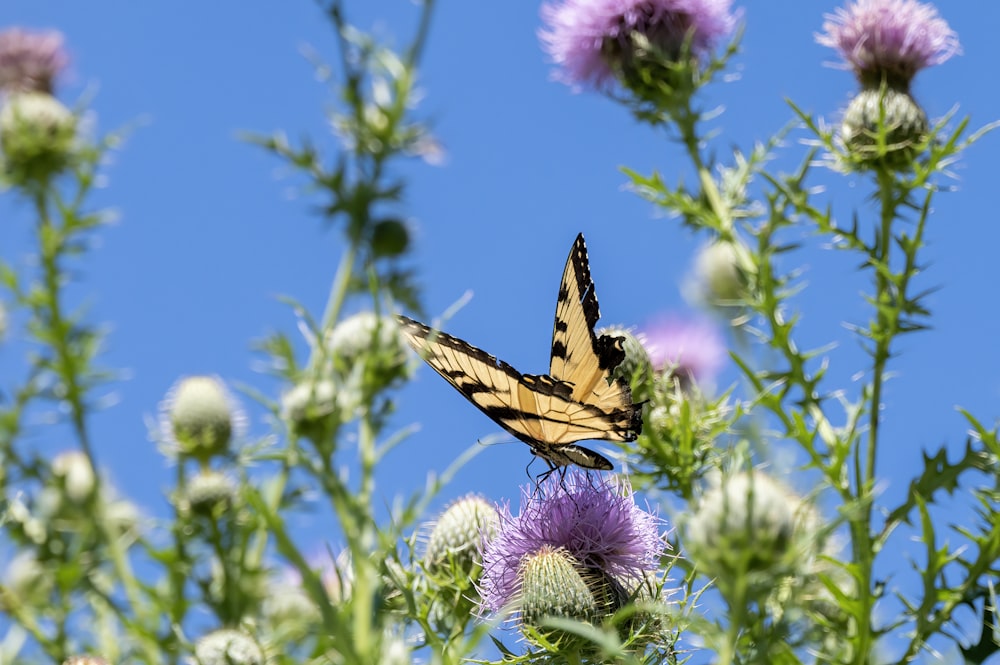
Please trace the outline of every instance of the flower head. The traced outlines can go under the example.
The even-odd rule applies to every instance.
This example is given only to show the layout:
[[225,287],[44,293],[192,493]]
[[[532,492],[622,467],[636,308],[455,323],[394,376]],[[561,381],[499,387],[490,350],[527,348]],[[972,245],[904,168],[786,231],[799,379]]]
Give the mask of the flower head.
[[891,84],[899,84],[905,87],[918,71],[928,66],[942,63],[961,50],[957,35],[939,15],[933,6],[912,0],[857,0],[852,4],[827,16],[823,26],[825,33],[816,36],[819,43],[836,49],[864,83],[877,84],[884,78]]
[[161,432],[164,439],[176,445],[176,450],[182,454],[196,459],[204,463],[213,457],[226,452],[234,434],[241,436],[245,420],[242,410],[221,379],[214,376],[190,376],[177,380],[161,404]]
[[774,576],[806,568],[811,564],[818,540],[817,530],[818,518],[812,506],[761,471],[735,473],[730,477],[714,479],[686,520],[684,541],[693,561],[707,574],[715,578],[720,589],[725,594],[741,585],[740,580],[761,581],[765,590],[773,586]]
[[612,577],[622,583],[642,577],[645,571],[657,569],[664,547],[659,531],[661,523],[658,517],[638,507],[627,481],[597,480],[582,472],[569,468],[564,477],[553,474],[537,488],[533,485],[522,488],[520,515],[513,516],[508,506],[502,507],[496,533],[484,546],[483,557],[484,572],[480,584],[483,610],[497,612],[522,596],[523,564],[526,558],[542,551],[562,550],[581,569]]
[[732,31],[736,18],[730,11],[730,0],[563,0],[559,3],[542,5],[542,17],[547,26],[539,32],[544,48],[559,68],[557,78],[572,85],[588,84],[601,89],[615,78],[616,72],[635,50],[637,36],[645,44],[672,58],[678,57],[687,39],[694,56],[707,52],[718,38]]
[[431,530],[425,557],[425,564],[429,571],[436,572],[449,569],[451,564],[463,572],[465,578],[471,575],[475,566],[480,564],[480,555],[484,538],[490,537],[495,531],[497,512],[493,505],[480,496],[471,494],[454,501],[441,515]]
[[263,665],[265,658],[262,648],[252,636],[240,630],[224,628],[215,631],[203,636],[196,641],[194,657],[190,662],[202,665]]
[[725,348],[714,326],[698,320],[683,320],[675,318],[663,318],[644,328],[645,340],[653,366],[659,371],[670,371],[684,384],[691,381],[701,383],[710,382],[720,370],[725,358]]
[[37,92],[52,93],[54,80],[68,65],[69,59],[63,47],[63,35],[58,31],[32,32],[16,27],[0,32],[0,90],[7,92]]
[[66,170],[72,162],[76,132],[76,117],[61,102],[47,93],[37,92],[20,92],[7,96],[0,112],[0,154],[2,158],[2,172],[8,181],[17,186],[23,186],[28,183],[41,183]]
[[748,249],[740,240],[730,241],[717,240],[703,246],[695,256],[692,273],[688,278],[684,288],[685,294],[690,301],[723,310],[740,306],[745,302],[748,291],[751,269]]

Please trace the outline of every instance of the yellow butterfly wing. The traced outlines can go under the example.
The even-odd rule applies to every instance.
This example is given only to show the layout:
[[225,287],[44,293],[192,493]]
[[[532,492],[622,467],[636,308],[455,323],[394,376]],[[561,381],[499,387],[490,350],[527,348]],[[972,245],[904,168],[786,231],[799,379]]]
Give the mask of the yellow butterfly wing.
[[623,380],[613,379],[612,372],[625,359],[624,338],[595,334],[594,327],[600,317],[599,305],[590,271],[586,246],[582,233],[576,239],[566,263],[558,296],[553,333],[549,374],[553,379],[573,385],[571,399],[590,406],[604,414],[608,426],[605,437],[594,437],[615,441],[633,441],[641,430],[641,407],[633,404],[629,387]]
[[550,375],[522,374],[508,364],[462,340],[401,315],[396,316],[403,336],[428,364],[478,408],[512,435],[527,444],[553,467],[575,464],[588,469],[612,469],[611,463],[601,455],[573,444],[578,441],[592,439],[619,441],[633,441],[641,429],[641,407],[632,404],[628,386],[623,382],[610,380],[610,373],[624,357],[621,338],[594,335],[593,326],[599,316],[582,235],[577,238],[564,271],[557,308]]

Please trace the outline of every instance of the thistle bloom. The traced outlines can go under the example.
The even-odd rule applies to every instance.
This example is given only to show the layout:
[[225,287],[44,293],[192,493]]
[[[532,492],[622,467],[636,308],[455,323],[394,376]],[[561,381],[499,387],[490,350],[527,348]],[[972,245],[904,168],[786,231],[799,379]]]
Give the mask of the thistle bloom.
[[653,366],[659,371],[670,371],[684,383],[690,381],[703,383],[712,381],[720,369],[725,357],[725,348],[714,326],[697,320],[684,320],[673,318],[663,318],[645,328],[645,340]]
[[690,48],[696,57],[708,51],[718,39],[732,31],[736,18],[730,11],[730,0],[562,0],[562,2],[543,5],[541,12],[546,26],[539,34],[544,48],[559,68],[555,76],[566,83],[576,86],[588,84],[600,89],[608,86],[622,66],[627,64],[636,49],[637,39],[668,57],[677,59],[686,40],[690,40]]
[[68,65],[69,59],[63,47],[63,35],[57,31],[31,32],[16,27],[0,32],[0,90],[7,92],[35,92],[52,93],[54,80]]
[[508,505],[501,507],[496,535],[488,540],[483,551],[483,576],[480,582],[481,606],[484,611],[497,612],[524,597],[523,574],[526,560],[541,553],[562,552],[582,571],[590,571],[596,576],[610,577],[622,584],[641,580],[645,572],[657,569],[664,547],[659,531],[661,523],[658,517],[638,507],[628,482],[593,478],[581,471],[568,469],[564,478],[553,474],[537,488],[533,485],[522,487],[520,515],[512,516]]
[[839,8],[835,14],[827,15],[823,28],[825,33],[817,36],[818,43],[836,49],[862,82],[878,84],[884,77],[891,84],[901,85],[905,88],[916,73],[927,66],[943,63],[961,50],[957,36],[931,5],[911,0],[858,0],[846,8]]

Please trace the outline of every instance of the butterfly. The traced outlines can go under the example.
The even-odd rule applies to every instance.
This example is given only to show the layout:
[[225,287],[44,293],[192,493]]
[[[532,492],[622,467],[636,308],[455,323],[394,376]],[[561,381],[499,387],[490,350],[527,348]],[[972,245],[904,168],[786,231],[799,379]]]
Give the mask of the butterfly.
[[625,357],[623,336],[595,335],[594,327],[600,315],[584,239],[581,233],[576,238],[566,263],[559,289],[552,340],[549,374],[523,374],[507,363],[462,340],[401,315],[396,316],[404,338],[431,367],[476,406],[505,430],[530,447],[533,454],[548,462],[550,472],[574,464],[586,469],[609,470],[614,467],[606,457],[575,443],[582,440],[633,441],[642,430],[641,406],[633,403],[630,389],[625,379],[611,375]]

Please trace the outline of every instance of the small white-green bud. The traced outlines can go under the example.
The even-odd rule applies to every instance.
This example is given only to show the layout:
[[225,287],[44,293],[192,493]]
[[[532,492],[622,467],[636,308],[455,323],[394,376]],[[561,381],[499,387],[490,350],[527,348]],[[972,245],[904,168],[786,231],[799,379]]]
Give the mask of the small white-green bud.
[[317,382],[305,381],[299,383],[283,394],[281,400],[282,416],[297,435],[315,440],[320,439],[324,440],[333,434],[333,428],[340,422],[343,410],[340,404],[341,394],[331,380],[322,380]]
[[328,345],[336,366],[346,375],[363,363],[365,370],[365,380],[378,387],[387,386],[394,380],[405,376],[408,368],[405,346],[396,322],[388,317],[380,317],[370,311],[363,311],[347,318],[337,324],[329,334]]
[[73,450],[58,454],[52,461],[52,471],[54,475],[61,483],[67,498],[72,502],[78,504],[83,503],[94,491],[96,478],[90,461],[86,454],[80,451]]
[[76,120],[72,113],[57,99],[44,92],[23,92],[8,97],[0,112],[0,149],[3,155],[3,169],[8,179],[15,185],[23,185],[30,182],[42,182],[62,171],[69,165],[76,133]]
[[693,561],[708,575],[716,578],[722,592],[739,585],[740,579],[752,574],[762,574],[768,579],[801,568],[812,559],[807,549],[815,524],[815,514],[810,506],[763,472],[738,473],[712,483],[698,501],[696,509],[687,520],[684,542]]
[[237,488],[235,484],[229,477],[222,473],[210,470],[202,470],[188,480],[182,496],[185,504],[196,514],[208,515],[212,514],[217,510],[223,511],[235,504],[237,495]]
[[74,655],[64,660],[62,665],[109,665],[108,661],[100,656],[88,655]]
[[181,454],[198,460],[204,464],[213,457],[223,454],[227,451],[235,428],[242,418],[242,414],[221,380],[212,376],[191,376],[178,380],[168,394],[164,406],[171,434]]
[[192,665],[263,665],[265,661],[263,650],[253,637],[242,631],[230,629],[221,629],[205,635],[196,642],[194,658],[190,661]]
[[690,290],[690,299],[718,307],[736,306],[744,304],[748,286],[749,260],[746,248],[739,242],[717,240],[702,247],[695,258]]
[[481,562],[480,552],[484,537],[488,538],[495,532],[498,516],[496,508],[480,496],[469,495],[455,501],[446,508],[432,529],[426,552],[425,563],[428,570],[433,573],[448,571],[449,562],[457,566],[464,576],[470,575]]

